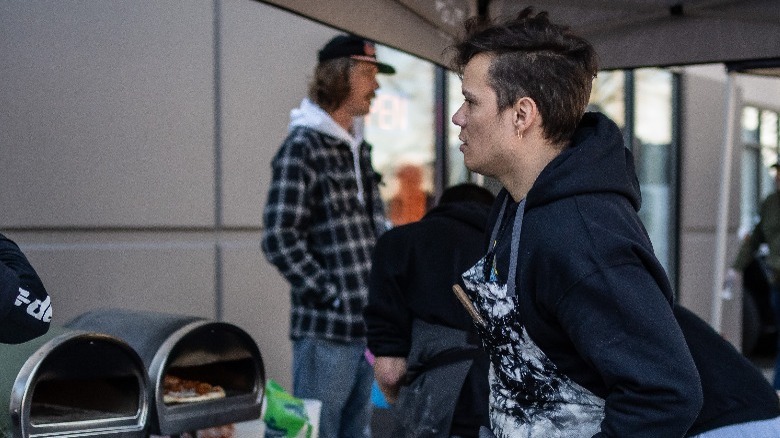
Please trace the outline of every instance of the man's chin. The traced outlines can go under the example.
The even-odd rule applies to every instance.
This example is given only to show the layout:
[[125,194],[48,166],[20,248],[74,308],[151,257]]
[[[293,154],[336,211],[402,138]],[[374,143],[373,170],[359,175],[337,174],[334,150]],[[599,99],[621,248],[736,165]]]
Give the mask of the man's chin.
[[471,172],[474,172],[479,173],[477,164],[470,161],[464,156],[464,164],[467,169]]
[[361,108],[356,115],[356,117],[363,117],[369,115],[370,111],[370,107],[363,109]]
[[485,168],[484,163],[477,163],[470,160],[464,155],[464,165],[470,172],[478,174],[484,176],[488,177],[492,177],[491,173],[486,171],[487,169]]

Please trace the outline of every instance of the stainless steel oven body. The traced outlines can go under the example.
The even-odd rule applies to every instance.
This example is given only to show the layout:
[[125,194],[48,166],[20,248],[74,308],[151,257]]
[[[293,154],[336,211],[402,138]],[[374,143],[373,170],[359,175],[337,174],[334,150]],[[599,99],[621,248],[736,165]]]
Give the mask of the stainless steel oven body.
[[[265,373],[260,351],[251,336],[235,325],[192,316],[113,309],[103,309],[85,313],[66,325],[70,328],[102,332],[122,339],[137,352],[144,364],[150,384],[148,397],[151,401],[149,432],[156,435],[175,435],[191,431],[260,418],[265,384]],[[224,390],[224,397],[189,403],[164,401],[166,376],[218,386]]]
[[14,438],[35,437],[144,437],[150,412],[149,385],[145,368],[139,356],[129,345],[117,338],[106,334],[55,327],[51,327],[46,335],[22,344],[12,345],[0,344],[0,395],[5,402],[0,410],[0,435]]

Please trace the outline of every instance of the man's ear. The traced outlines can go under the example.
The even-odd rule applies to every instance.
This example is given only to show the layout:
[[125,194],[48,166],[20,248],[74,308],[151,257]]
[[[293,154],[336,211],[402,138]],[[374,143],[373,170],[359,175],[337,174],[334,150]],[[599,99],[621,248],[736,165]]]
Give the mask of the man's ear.
[[529,97],[523,97],[518,99],[513,106],[514,112],[514,117],[513,122],[518,133],[523,133],[534,124],[539,116],[538,108],[534,100]]

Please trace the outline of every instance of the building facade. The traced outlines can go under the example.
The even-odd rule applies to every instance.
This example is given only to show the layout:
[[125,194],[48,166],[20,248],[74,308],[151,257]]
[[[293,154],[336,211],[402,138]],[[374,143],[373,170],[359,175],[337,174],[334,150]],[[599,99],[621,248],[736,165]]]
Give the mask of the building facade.
[[[39,272],[53,299],[54,323],[60,325],[90,309],[113,307],[197,315],[238,324],[254,337],[263,355],[268,376],[290,388],[289,295],[288,285],[260,253],[261,215],[270,178],[270,161],[285,136],[289,113],[305,94],[318,48],[339,31],[258,2],[247,0],[215,0],[211,2],[3,2],[0,6],[0,67],[3,74],[0,103],[0,231],[19,243]],[[713,286],[712,260],[724,115],[722,67],[603,73],[592,102],[620,122],[638,159],[645,205],[642,215],[682,302],[707,318]],[[423,60],[382,47],[379,56],[392,58],[400,73],[384,81],[368,119],[368,137],[375,145],[376,168],[385,174],[384,194],[389,198],[398,184],[393,172],[402,164],[414,164],[423,170],[422,188],[434,196],[444,184],[479,178],[465,171],[456,148],[457,132],[449,120],[460,101],[457,76]],[[740,105],[779,111],[780,93],[776,80],[757,85],[740,77]],[[740,166],[734,166],[728,248],[735,249],[740,221]],[[738,342],[739,308],[734,300],[725,306],[724,330],[731,341]]]

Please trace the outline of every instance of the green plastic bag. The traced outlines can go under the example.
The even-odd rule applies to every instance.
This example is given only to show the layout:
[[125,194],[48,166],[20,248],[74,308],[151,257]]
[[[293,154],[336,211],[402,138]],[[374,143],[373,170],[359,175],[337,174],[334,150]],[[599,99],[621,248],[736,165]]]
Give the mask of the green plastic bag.
[[266,383],[266,409],[263,419],[266,425],[265,438],[275,438],[279,437],[294,438],[311,438],[313,428],[309,420],[303,400],[297,398],[285,391],[283,387],[269,378]]

